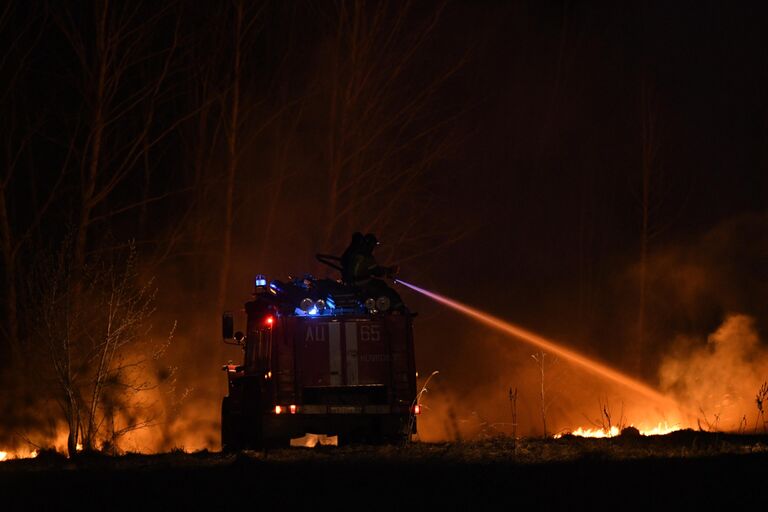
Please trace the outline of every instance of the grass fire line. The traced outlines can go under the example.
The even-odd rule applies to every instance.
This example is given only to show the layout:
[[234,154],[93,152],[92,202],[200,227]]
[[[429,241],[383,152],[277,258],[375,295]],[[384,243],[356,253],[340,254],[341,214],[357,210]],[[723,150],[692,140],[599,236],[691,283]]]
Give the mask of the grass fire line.
[[647,385],[603,364],[562,346],[541,336],[486,313],[464,304],[398,279],[394,281],[464,314],[494,329],[531,344],[550,353],[555,354],[581,367],[594,374],[610,380],[651,400],[661,406],[680,409],[680,404],[672,398],[664,395]]

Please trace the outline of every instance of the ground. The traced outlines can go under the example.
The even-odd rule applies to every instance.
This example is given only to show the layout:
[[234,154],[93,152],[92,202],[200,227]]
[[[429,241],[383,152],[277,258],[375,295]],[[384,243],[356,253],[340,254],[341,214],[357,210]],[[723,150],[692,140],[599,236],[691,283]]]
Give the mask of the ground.
[[471,442],[438,444],[412,443],[406,446],[361,446],[300,448],[230,454],[210,452],[109,456],[94,454],[71,460],[55,454],[43,454],[37,459],[0,462],[0,487],[7,510],[33,510],[73,502],[104,510],[182,507],[228,509],[239,504],[259,506],[267,504],[324,510],[338,507],[374,510],[445,508],[467,510],[534,505],[538,509],[681,509],[702,505],[706,510],[718,505],[731,509],[765,501],[768,490],[768,437],[684,431],[664,436],[599,439],[564,438],[551,440],[497,438]]

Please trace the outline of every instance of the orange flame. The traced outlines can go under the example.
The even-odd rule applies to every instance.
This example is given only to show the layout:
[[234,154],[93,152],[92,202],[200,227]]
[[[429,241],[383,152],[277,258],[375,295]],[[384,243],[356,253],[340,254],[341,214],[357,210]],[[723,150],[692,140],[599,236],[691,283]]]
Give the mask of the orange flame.
[[[607,438],[614,437],[620,434],[620,428],[614,425],[609,428],[586,428],[580,427],[569,433],[574,436],[590,438]],[[648,428],[637,428],[641,435],[645,436],[660,435],[665,435],[679,430],[679,426],[671,426],[665,422],[659,422],[656,426]],[[554,438],[560,438],[565,434],[556,434]]]

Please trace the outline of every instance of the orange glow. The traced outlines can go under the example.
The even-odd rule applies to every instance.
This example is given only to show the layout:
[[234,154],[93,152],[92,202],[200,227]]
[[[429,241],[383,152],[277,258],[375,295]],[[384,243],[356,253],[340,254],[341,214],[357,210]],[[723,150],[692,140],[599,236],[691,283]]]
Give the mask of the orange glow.
[[680,430],[679,426],[676,425],[672,426],[669,425],[665,422],[659,422],[655,427],[647,428],[640,428],[640,433],[647,436],[654,435],[663,435]]
[[38,456],[38,450],[32,450],[31,452],[23,451],[19,451],[15,452],[11,451],[0,451],[0,462],[13,459],[25,459],[34,458]]
[[414,407],[414,414],[417,415],[421,414],[421,408],[420,404],[416,404]]
[[283,411],[283,409],[280,405],[276,405],[274,411],[276,412],[274,413],[280,415]]
[[[620,434],[619,427],[613,426],[609,429],[602,429],[584,428],[580,427],[569,434],[580,437],[597,438],[607,438],[616,436]],[[553,437],[557,438],[561,438],[564,434],[557,434]]]
[[[592,438],[608,438],[620,435],[620,429],[616,426],[611,426],[610,429],[594,428],[586,428],[580,427],[569,433],[574,436]],[[645,436],[660,435],[665,435],[680,429],[676,426],[671,426],[664,422],[659,422],[656,426],[648,428],[637,428],[641,435]],[[556,434],[554,438],[560,438],[565,434]]]

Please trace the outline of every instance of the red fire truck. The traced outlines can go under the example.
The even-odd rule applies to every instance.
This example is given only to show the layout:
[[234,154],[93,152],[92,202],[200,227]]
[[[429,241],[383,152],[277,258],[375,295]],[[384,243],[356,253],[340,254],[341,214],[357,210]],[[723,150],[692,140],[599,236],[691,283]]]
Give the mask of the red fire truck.
[[245,304],[247,323],[246,332],[235,332],[232,313],[224,313],[223,336],[226,342],[243,346],[243,364],[224,366],[228,379],[228,394],[222,402],[221,440],[223,450],[289,445],[289,440],[309,433],[339,436],[340,441],[391,442],[416,432],[416,415],[420,412],[416,399],[416,375],[412,326],[413,315],[404,306],[392,310],[388,296],[366,296],[364,291],[330,279],[315,279],[310,276],[283,282],[258,275],[255,280],[253,299]]

